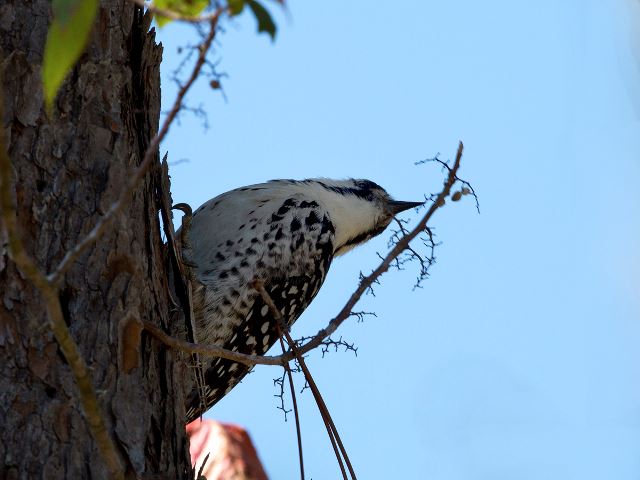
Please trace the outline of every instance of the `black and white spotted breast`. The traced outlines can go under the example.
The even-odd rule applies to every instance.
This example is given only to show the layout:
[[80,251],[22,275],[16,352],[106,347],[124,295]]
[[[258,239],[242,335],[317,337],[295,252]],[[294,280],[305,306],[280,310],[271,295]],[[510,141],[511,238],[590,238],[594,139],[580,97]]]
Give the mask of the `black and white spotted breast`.
[[[210,342],[241,353],[263,355],[278,339],[276,321],[268,306],[249,284],[254,278],[262,281],[287,325],[292,325],[315,297],[324,280],[332,259],[335,230],[327,213],[314,201],[293,197],[277,202],[265,209],[266,217],[257,220],[256,232],[263,232],[263,242],[251,242],[252,235],[248,241],[251,251],[233,249],[224,241],[220,251],[212,252],[213,259],[216,255],[238,261],[225,262],[224,268],[215,270],[218,278],[206,277],[203,311],[195,311],[196,323],[205,331]],[[197,418],[230,391],[250,371],[246,366],[226,359],[205,359],[204,388],[200,391],[195,387],[187,399],[187,421]],[[235,255],[238,250],[242,255]]]

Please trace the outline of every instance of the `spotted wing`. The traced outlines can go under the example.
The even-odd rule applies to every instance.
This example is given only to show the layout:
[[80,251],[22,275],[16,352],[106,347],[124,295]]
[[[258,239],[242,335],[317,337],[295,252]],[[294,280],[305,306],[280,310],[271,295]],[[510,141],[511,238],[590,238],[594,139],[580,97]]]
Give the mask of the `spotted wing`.
[[[254,279],[263,280],[266,289],[287,325],[292,325],[314,298],[323,282],[333,256],[334,228],[328,215],[315,202],[289,198],[282,203],[266,225],[274,237],[274,242],[269,242],[260,259],[255,265],[264,265],[256,269]],[[257,292],[246,285],[252,279],[246,278],[243,286],[235,285],[241,298],[249,304],[248,313],[234,319],[232,332],[221,345],[239,353],[262,355],[278,340],[276,321],[271,311]],[[196,418],[227,394],[251,370],[244,365],[223,358],[214,358],[204,370],[204,386],[200,390],[194,389],[187,400],[189,422]],[[226,303],[233,304],[233,299],[229,298]],[[232,321],[223,323],[231,326]],[[210,288],[215,288],[213,281]]]

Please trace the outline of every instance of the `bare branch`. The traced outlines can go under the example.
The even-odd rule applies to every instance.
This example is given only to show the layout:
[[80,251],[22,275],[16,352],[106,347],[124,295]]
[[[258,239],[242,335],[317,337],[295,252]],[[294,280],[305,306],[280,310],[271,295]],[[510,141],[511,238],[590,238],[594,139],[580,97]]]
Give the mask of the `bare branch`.
[[[14,261],[20,270],[34,285],[40,292],[45,301],[49,328],[51,329],[69,366],[78,388],[81,408],[97,447],[112,479],[124,479],[123,466],[112,439],[107,431],[105,422],[90,375],[89,369],[81,355],[78,346],[71,335],[64,319],[56,286],[47,278],[24,248],[20,236],[16,218],[16,211],[12,198],[13,187],[11,162],[8,155],[3,134],[0,130],[0,216],[8,237],[8,250],[10,258]],[[3,113],[0,106],[0,119]]]
[[378,282],[379,277],[389,269],[394,261],[409,245],[411,241],[426,229],[428,223],[434,214],[445,202],[456,182],[461,181],[457,176],[463,152],[463,143],[460,141],[453,166],[449,167],[446,163],[440,161],[448,170],[448,174],[445,180],[442,191],[438,195],[416,227],[401,238],[383,260],[379,266],[368,276],[361,275],[361,280],[358,287],[335,318],[331,320],[327,326],[319,331],[313,339],[298,349],[299,353],[303,354],[321,345],[323,340],[333,334],[336,330],[350,315],[354,307],[365,292],[369,290],[374,283]]
[[169,335],[153,324],[145,321],[143,324],[145,329],[157,339],[169,347],[175,349],[192,354],[199,354],[204,356],[219,357],[234,361],[249,366],[260,364],[263,365],[272,365],[283,366],[289,360],[295,358],[291,352],[286,355],[272,356],[265,356],[245,354],[225,349],[215,345],[196,344],[174,338]]
[[124,208],[131,199],[133,193],[155,160],[159,145],[166,135],[174,119],[182,106],[184,97],[197,78],[216,34],[218,21],[224,9],[218,8],[210,19],[210,30],[200,48],[199,55],[189,78],[179,91],[172,107],[164,121],[160,130],[153,138],[147,148],[142,161],[138,168],[128,176],[129,180],[119,197],[109,208],[105,214],[96,224],[90,232],[72,249],[67,253],[58,266],[48,277],[49,281],[54,284],[58,284],[62,279],[65,273],[76,260],[94,243],[99,239],[115,219],[116,215]]

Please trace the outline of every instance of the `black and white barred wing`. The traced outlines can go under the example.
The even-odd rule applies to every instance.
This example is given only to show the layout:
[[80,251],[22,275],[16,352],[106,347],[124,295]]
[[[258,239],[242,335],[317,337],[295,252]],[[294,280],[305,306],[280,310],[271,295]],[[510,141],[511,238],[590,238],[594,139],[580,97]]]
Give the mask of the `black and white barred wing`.
[[[189,396],[187,403],[188,410],[187,415],[189,421],[194,420],[220,400],[250,372],[250,367],[222,358],[214,358],[204,370],[204,386],[200,389],[194,389]],[[277,323],[271,310],[258,295],[251,309],[245,320],[224,348],[247,354],[264,355],[278,340],[278,332]],[[316,294],[321,284],[321,279],[305,277],[291,277],[264,287],[289,326],[294,323]]]

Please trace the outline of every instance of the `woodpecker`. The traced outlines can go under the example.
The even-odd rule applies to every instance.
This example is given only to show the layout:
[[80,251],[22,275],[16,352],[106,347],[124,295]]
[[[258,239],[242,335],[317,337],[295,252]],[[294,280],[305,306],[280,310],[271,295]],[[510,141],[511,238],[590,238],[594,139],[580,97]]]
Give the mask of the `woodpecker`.
[[[276,320],[258,292],[251,285],[255,279],[261,280],[289,328],[314,298],[323,282],[333,258],[343,254],[383,232],[396,214],[424,203],[396,201],[381,187],[372,181],[359,179],[337,180],[320,178],[303,180],[274,180],[229,191],[206,202],[194,212],[182,252],[186,261],[193,266],[193,309],[197,343],[218,345],[239,353],[262,355],[278,340]],[[245,365],[216,357],[204,366],[204,386],[194,387],[187,399],[187,422],[196,419],[231,390],[250,370]]]

